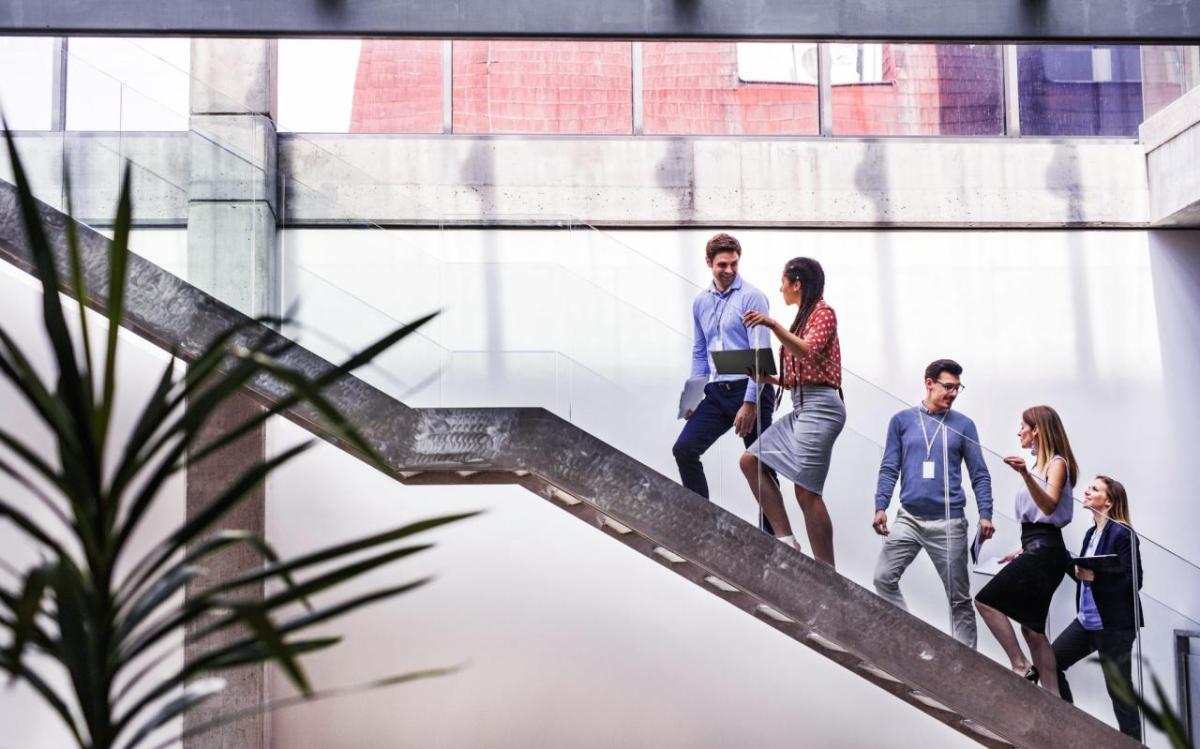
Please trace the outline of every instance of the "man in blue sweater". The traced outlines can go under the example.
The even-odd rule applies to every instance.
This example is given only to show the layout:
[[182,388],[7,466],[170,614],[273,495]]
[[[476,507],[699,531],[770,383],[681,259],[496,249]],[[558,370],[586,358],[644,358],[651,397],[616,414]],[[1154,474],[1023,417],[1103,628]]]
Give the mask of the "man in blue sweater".
[[[965,461],[970,475],[979,514],[979,532],[985,540],[993,535],[991,484],[974,421],[950,409],[963,387],[960,380],[963,367],[953,360],[940,359],[929,364],[925,373],[925,398],[918,406],[898,412],[891,418],[877,484],[873,526],[877,534],[886,537],[873,575],[877,594],[897,606],[907,609],[899,584],[900,577],[922,549],[930,556],[944,585],[952,613],[953,633],[956,639],[972,648],[976,647],[976,625],[968,574],[968,523],[964,511],[966,499],[961,483],[961,465]],[[900,483],[900,506],[894,526],[889,530],[886,512],[898,479]]]

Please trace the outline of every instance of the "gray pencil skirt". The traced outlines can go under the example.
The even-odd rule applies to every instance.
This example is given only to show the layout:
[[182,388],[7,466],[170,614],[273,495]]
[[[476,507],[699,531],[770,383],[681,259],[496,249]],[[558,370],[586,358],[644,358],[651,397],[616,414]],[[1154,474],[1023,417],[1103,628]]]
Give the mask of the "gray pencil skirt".
[[789,417],[777,419],[747,450],[794,484],[821,496],[828,471],[834,442],[844,427],[846,419],[845,406],[837,391],[831,387],[807,385],[792,391],[793,411]]

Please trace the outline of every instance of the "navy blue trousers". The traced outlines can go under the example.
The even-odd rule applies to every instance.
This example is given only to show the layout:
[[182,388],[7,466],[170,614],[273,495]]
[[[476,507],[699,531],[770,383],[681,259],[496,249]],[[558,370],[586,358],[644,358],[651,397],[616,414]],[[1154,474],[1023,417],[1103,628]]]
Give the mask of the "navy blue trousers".
[[[1127,683],[1132,683],[1132,649],[1136,634],[1133,628],[1106,628],[1095,631],[1086,630],[1076,617],[1071,623],[1055,640],[1052,645],[1056,660],[1058,684],[1061,696],[1068,702],[1073,702],[1073,696],[1065,674],[1066,670],[1095,651],[1114,661]],[[1140,713],[1137,707],[1126,702],[1115,693],[1105,673],[1106,684],[1120,731],[1138,741],[1142,740]]]
[[[683,428],[673,448],[673,452],[680,472],[681,482],[685,487],[708,499],[710,495],[701,457],[716,441],[733,427],[735,417],[743,402],[748,380],[737,382],[712,382],[707,384],[704,392],[705,396]],[[770,426],[775,405],[774,388],[770,385],[760,386],[758,402],[758,419],[754,429],[743,440],[747,448],[757,439],[759,427],[764,431]],[[775,471],[763,464],[764,479],[779,485]],[[769,524],[760,511],[760,529],[773,534]]]

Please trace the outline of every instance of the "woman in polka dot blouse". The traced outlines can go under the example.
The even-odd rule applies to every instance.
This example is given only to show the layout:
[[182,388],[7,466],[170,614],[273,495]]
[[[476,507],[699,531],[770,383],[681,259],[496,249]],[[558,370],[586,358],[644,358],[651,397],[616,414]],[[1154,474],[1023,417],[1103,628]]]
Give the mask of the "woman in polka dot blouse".
[[810,258],[798,257],[785,264],[780,289],[786,304],[798,306],[797,314],[790,328],[760,312],[750,311],[743,316],[746,326],[764,325],[781,341],[780,377],[760,376],[759,380],[791,390],[793,406],[791,418],[778,419],[743,455],[739,463],[761,507],[780,541],[799,549],[786,513],[780,489],[771,481],[761,480],[760,460],[793,483],[796,497],[804,516],[808,538],[815,558],[834,566],[833,532],[830,517],[822,496],[834,442],[844,427],[846,414],[841,394],[841,362],[836,313],[823,299],[825,277],[819,262]]

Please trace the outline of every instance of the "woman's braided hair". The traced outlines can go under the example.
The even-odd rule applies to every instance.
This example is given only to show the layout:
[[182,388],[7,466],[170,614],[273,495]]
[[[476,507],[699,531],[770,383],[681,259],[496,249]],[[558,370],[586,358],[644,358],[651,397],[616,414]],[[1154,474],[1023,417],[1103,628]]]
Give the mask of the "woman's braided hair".
[[[785,265],[783,273],[790,283],[801,282],[801,298],[796,316],[788,331],[795,335],[801,335],[808,320],[817,305],[823,297],[825,277],[822,267],[816,260],[805,257],[797,257],[788,261]],[[781,378],[786,371],[784,358],[786,350],[781,346],[779,368]],[[781,389],[779,395],[783,394]]]

